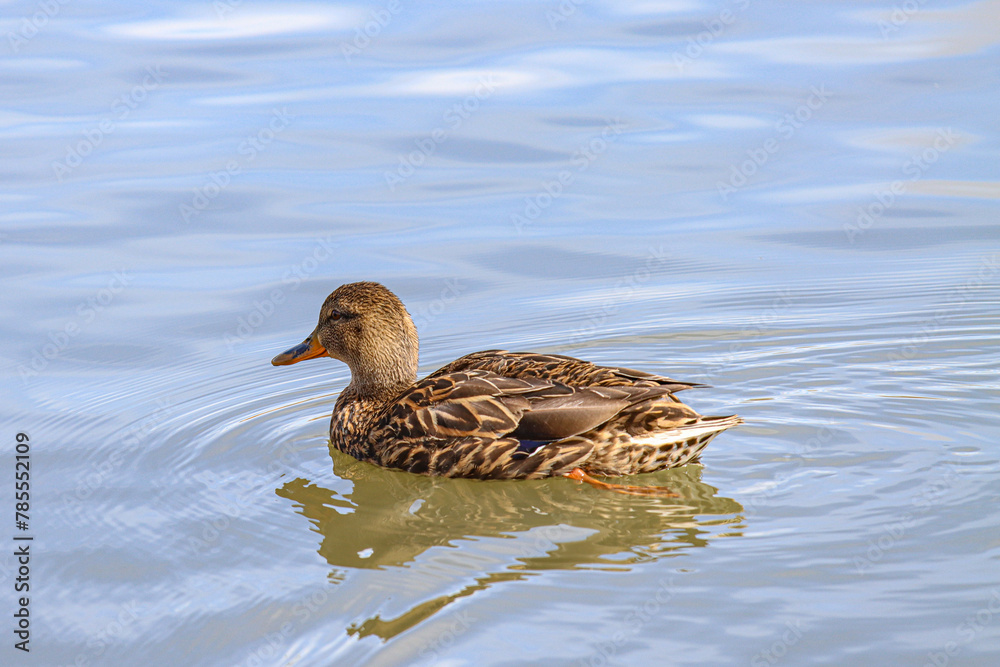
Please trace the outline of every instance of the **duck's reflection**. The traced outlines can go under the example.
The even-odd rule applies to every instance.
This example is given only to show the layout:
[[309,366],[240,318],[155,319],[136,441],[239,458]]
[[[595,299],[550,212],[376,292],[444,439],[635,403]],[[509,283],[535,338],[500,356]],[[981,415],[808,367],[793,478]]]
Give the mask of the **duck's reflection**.
[[710,538],[741,534],[743,507],[734,500],[716,495],[717,489],[701,482],[701,465],[691,465],[638,478],[635,483],[669,486],[680,498],[629,496],[592,488],[565,479],[493,481],[436,478],[383,469],[356,460],[333,449],[334,474],[354,487],[341,493],[300,478],[288,482],[275,492],[302,506],[300,512],[313,523],[323,538],[318,552],[335,568],[412,568],[436,549],[461,548],[463,544],[476,546],[476,572],[458,592],[424,601],[392,620],[383,620],[378,615],[348,629],[351,634],[374,635],[387,639],[421,622],[457,599],[485,589],[498,582],[523,578],[541,570],[591,568],[607,570],[630,568],[633,564],[669,555],[685,548],[705,546]]

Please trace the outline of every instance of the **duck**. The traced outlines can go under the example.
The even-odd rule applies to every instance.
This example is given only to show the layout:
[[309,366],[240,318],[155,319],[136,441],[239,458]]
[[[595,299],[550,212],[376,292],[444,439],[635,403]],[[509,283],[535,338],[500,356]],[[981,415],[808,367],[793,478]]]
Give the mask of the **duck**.
[[418,381],[418,332],[402,301],[381,283],[367,281],[344,284],[332,292],[321,306],[317,325],[305,340],[272,358],[272,365],[282,366],[327,356],[347,364],[352,378],[335,402],[330,423],[330,446],[364,462],[423,475],[491,480],[562,477],[617,492],[635,495],[677,496],[669,488],[620,484],[597,479],[649,473],[694,462],[715,435],[744,421],[737,416],[702,416],[674,396],[679,391],[705,386],[628,368],[605,366],[558,354],[488,350],[465,355]]

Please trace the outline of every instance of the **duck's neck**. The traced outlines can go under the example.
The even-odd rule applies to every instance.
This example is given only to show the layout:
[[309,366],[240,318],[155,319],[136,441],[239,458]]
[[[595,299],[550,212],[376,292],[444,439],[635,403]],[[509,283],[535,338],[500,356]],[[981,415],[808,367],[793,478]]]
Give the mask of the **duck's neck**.
[[369,403],[385,403],[397,396],[413,384],[414,379],[389,382],[381,381],[374,382],[369,379],[360,379],[352,373],[352,380],[341,394],[353,400]]
[[418,352],[416,347],[404,344],[392,349],[382,349],[362,360],[347,362],[351,372],[352,378],[344,394],[361,401],[369,402],[387,402],[407,389],[416,381]]

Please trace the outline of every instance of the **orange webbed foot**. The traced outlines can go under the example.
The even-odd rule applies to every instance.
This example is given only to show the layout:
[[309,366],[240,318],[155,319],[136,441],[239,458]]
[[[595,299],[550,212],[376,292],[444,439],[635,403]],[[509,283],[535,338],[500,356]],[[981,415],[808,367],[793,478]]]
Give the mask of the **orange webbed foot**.
[[585,482],[595,487],[628,495],[664,497],[680,497],[678,494],[665,487],[650,486],[650,487],[617,484],[604,482],[593,477],[580,468],[575,468],[569,472],[564,474],[564,477],[575,480],[579,482]]

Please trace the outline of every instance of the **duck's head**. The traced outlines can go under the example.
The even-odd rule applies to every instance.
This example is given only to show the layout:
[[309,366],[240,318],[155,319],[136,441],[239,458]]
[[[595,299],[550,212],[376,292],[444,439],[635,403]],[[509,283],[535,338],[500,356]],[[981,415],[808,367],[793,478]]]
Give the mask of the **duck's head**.
[[317,327],[303,342],[274,357],[271,363],[276,366],[293,364],[306,359],[329,356],[344,362],[350,367],[353,385],[359,390],[374,390],[397,389],[412,384],[416,378],[418,355],[418,341],[417,332],[411,318],[401,301],[383,285],[373,282],[358,282],[343,285],[328,296],[321,309]]

